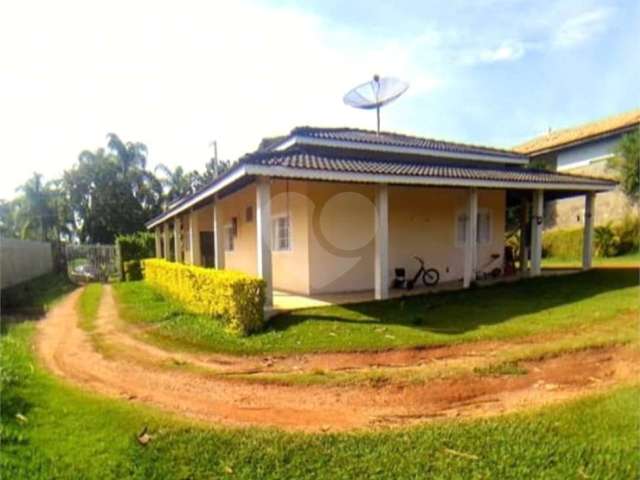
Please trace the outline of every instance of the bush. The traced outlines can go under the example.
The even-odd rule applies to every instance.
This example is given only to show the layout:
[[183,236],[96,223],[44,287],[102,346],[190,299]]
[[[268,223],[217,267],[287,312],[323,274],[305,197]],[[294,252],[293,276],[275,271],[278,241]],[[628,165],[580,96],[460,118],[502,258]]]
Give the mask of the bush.
[[[640,247],[640,217],[629,215],[619,222],[594,227],[594,255],[600,257],[612,257],[638,251]],[[565,259],[574,259],[581,258],[583,245],[583,227],[573,229],[561,229],[544,232],[542,246],[544,257],[551,257]]]
[[619,240],[619,254],[623,254],[640,251],[640,217],[632,215],[627,215],[621,222],[613,226],[613,230]]
[[148,232],[139,232],[133,234],[125,235],[121,235],[116,238],[116,246],[119,252],[119,256],[120,266],[126,281],[125,263],[131,261],[154,257],[155,255],[155,234]]
[[142,267],[140,261],[140,260],[131,260],[123,262],[123,272],[125,281],[135,281],[143,279],[142,271]]
[[571,259],[580,258],[582,254],[583,240],[583,228],[578,228],[574,229],[561,229],[544,232],[542,242],[543,257],[551,257],[563,259]]
[[596,227],[594,230],[594,245],[595,255],[599,257],[612,257],[619,254],[620,239],[615,233],[610,222],[608,224]]
[[208,315],[218,318],[228,330],[242,334],[247,334],[258,331],[264,326],[265,281],[236,271],[218,270],[170,262],[160,259],[147,259],[142,262],[144,278],[155,289],[179,302],[185,310],[195,313]]

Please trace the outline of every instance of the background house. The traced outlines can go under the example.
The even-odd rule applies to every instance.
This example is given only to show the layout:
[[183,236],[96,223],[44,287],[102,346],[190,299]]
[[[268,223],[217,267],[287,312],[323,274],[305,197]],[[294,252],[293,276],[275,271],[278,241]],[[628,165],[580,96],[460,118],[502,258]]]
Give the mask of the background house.
[[[606,118],[575,127],[550,132],[535,138],[514,148],[517,152],[529,155],[532,163],[557,171],[604,178],[615,179],[617,173],[607,167],[607,160],[613,157],[616,147],[622,136],[640,127],[640,109]],[[583,225],[585,203],[576,198],[568,198],[551,202],[546,206],[545,217],[545,226],[550,228],[561,227],[577,227]],[[620,189],[615,190],[598,195],[596,203],[595,224],[603,224],[619,219],[632,212],[635,208]]]

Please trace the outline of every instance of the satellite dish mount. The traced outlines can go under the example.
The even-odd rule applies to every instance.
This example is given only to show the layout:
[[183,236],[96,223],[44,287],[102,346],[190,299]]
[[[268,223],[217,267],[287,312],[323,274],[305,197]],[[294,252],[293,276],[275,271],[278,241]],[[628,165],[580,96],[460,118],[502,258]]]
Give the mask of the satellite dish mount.
[[376,109],[377,125],[377,133],[380,134],[380,108],[401,96],[408,89],[409,84],[401,80],[390,77],[381,77],[377,74],[373,76],[373,80],[357,86],[348,92],[343,98],[344,103],[355,108],[366,109]]

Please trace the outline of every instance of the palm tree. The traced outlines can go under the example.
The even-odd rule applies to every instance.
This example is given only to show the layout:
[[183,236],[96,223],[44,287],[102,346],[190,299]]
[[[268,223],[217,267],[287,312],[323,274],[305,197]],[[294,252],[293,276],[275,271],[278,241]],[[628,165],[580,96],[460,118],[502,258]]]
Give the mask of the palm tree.
[[52,201],[54,194],[50,185],[43,184],[43,175],[35,172],[32,177],[23,185],[16,190],[23,192],[23,196],[18,203],[18,221],[21,238],[38,238],[43,241],[47,239],[49,232],[57,222],[57,217],[54,209],[52,206]]
[[115,154],[118,159],[122,174],[126,176],[130,170],[145,171],[146,169],[148,150],[145,144],[140,142],[124,142],[114,133],[107,134],[108,144],[108,148]]
[[169,203],[174,201],[183,196],[193,192],[195,189],[197,172],[185,173],[182,167],[178,166],[173,170],[162,164],[160,164],[155,167],[155,172],[160,172],[164,177],[159,180],[166,192],[166,197]]

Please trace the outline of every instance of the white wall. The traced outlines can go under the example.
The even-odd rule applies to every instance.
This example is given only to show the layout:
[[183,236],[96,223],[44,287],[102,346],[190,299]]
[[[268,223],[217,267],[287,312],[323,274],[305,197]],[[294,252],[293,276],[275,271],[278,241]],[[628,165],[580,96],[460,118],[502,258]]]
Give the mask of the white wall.
[[51,245],[47,242],[11,239],[2,238],[0,241],[0,259],[1,263],[0,276],[0,287],[4,288],[18,284],[53,271],[53,262]]
[[586,166],[593,162],[599,161],[603,161],[611,157],[620,138],[619,136],[617,136],[589,143],[580,145],[560,152],[557,157],[557,169],[560,171],[573,169]]

